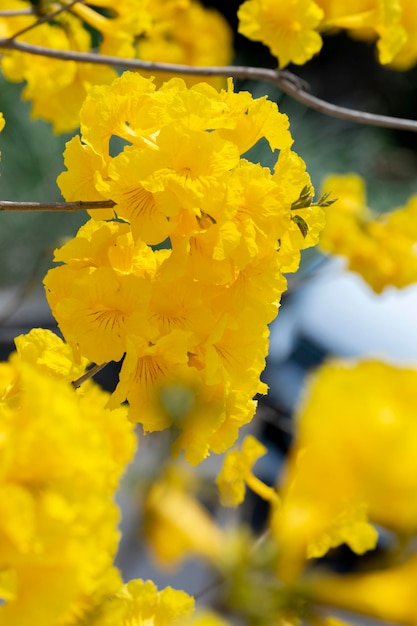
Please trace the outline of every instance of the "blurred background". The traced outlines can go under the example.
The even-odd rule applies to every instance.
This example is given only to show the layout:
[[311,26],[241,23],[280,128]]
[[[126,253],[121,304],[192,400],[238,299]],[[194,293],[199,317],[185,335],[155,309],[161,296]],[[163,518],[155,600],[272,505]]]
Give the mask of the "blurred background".
[[[375,295],[359,276],[347,272],[339,259],[327,259],[314,250],[304,254],[300,271],[289,278],[289,289],[283,300],[278,319],[271,325],[271,348],[264,379],[270,387],[270,394],[261,400],[257,431],[272,450],[259,466],[260,476],[272,485],[291,441],[291,418],[307,377],[325,358],[373,356],[401,363],[417,363],[417,337],[414,328],[417,305],[417,289],[413,286],[402,290],[388,289],[381,295]],[[417,192],[417,138],[415,133],[369,127],[327,117],[296,102],[269,84],[236,81],[238,89],[247,89],[257,96],[267,94],[290,119],[295,151],[304,159],[317,192],[324,177],[331,173],[358,173],[367,180],[368,205],[374,210],[382,212],[404,205],[410,195]],[[86,214],[1,212],[0,217],[0,348],[3,360],[13,348],[13,337],[34,327],[55,328],[41,286],[43,276],[51,265],[53,249],[66,237],[71,237],[86,219]],[[295,74],[308,82],[314,95],[336,104],[380,114],[417,119],[417,69],[401,73],[380,66],[376,60],[374,44],[351,40],[344,32],[325,37],[321,54],[302,67],[289,67]],[[0,196],[3,200],[52,202],[62,200],[54,179],[64,169],[62,154],[66,142],[72,135],[54,136],[48,123],[30,120],[30,104],[20,101],[21,86],[0,80],[0,107],[6,120],[6,127],[0,136],[1,162]],[[118,561],[128,578],[139,576],[152,577],[161,584],[172,583],[171,573],[165,577],[154,572],[148,558],[143,556],[143,546],[133,541],[137,535],[138,505],[130,496],[134,476],[151,475],[158,443],[150,437],[120,496],[125,514],[123,524],[124,536]],[[215,7],[227,18],[235,34],[235,64],[275,68],[276,63],[264,46],[249,41],[236,33],[238,1],[204,2],[206,6]],[[204,587],[205,575],[196,564],[189,563],[176,582],[192,593]],[[248,502],[247,516],[254,525],[262,525],[264,512],[260,503]],[[114,385],[115,373],[109,368],[98,378],[106,388]],[[267,166],[270,155],[261,147],[250,156]],[[201,467],[202,474],[212,475],[216,468],[216,460],[211,459]]]

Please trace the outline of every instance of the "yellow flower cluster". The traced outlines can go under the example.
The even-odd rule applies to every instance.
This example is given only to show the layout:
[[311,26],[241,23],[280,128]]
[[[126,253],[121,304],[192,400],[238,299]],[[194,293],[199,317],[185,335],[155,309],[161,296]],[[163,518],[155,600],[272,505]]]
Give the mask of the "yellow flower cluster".
[[415,0],[359,0],[353,3],[345,0],[290,0],[284,3],[271,0],[246,0],[241,6],[238,12],[239,22],[239,32],[251,39],[261,41],[269,47],[272,54],[278,58],[281,69],[290,63],[303,64],[320,51],[322,44],[320,33],[334,32],[335,29],[345,29],[355,37],[370,40],[376,40],[380,64],[389,64],[396,69],[403,70],[411,68],[417,61],[417,6]]
[[73,366],[70,348],[49,331],[35,330],[16,339],[17,352],[13,353],[8,363],[0,363],[0,546],[1,556],[0,596],[4,601],[0,608],[0,625],[26,625],[29,614],[32,622],[44,626],[71,625],[103,597],[118,590],[122,584],[119,573],[112,565],[118,542],[117,527],[119,512],[112,499],[119,480],[135,449],[135,438],[122,407],[112,411],[105,407],[107,395],[91,382],[81,391],[76,392],[69,382],[83,372],[85,363]]
[[[213,9],[206,9],[196,0],[96,0],[87,4],[75,3],[67,10],[55,16],[52,21],[34,26],[38,18],[67,4],[44,0],[38,4],[39,13],[30,14],[33,4],[25,0],[0,0],[0,9],[29,11],[27,15],[7,16],[0,17],[0,33],[2,37],[11,37],[22,30],[30,29],[19,35],[19,41],[63,51],[88,52],[95,46],[99,53],[127,58],[205,66],[226,64],[231,61],[232,49],[231,30],[224,18]],[[22,94],[24,99],[32,101],[32,117],[51,121],[56,133],[69,131],[77,127],[80,107],[90,87],[95,84],[109,84],[117,77],[115,70],[103,65],[80,63],[30,55],[16,51],[4,51],[1,61],[2,72],[9,81],[27,81]],[[218,79],[214,79],[214,84],[221,84]]]
[[417,238],[417,196],[411,196],[406,205],[398,208],[386,214],[376,215],[367,208],[364,180],[359,176],[353,174],[341,176],[328,176],[323,184],[323,191],[331,191],[339,200],[326,210],[326,225],[320,237],[320,246],[324,252],[341,255],[347,258],[349,269],[358,273],[365,279],[375,292],[380,293],[388,286],[403,287],[417,282],[417,257],[415,249]]
[[[66,200],[114,200],[114,209],[91,211],[92,218],[71,241],[55,252],[55,260],[64,264],[50,271],[45,280],[48,302],[68,343],[80,354],[99,364],[124,357],[119,383],[112,397],[112,407],[128,399],[130,420],[142,423],[146,432],[175,426],[179,433],[173,452],[185,449],[188,461],[198,463],[211,451],[221,452],[232,446],[240,426],[251,420],[256,404],[252,398],[267,387],[259,381],[268,348],[268,323],[276,316],[280,298],[287,284],[282,273],[297,270],[301,249],[315,244],[323,224],[323,210],[316,205],[292,209],[309,180],[303,161],[289,149],[292,142],[287,119],[267,98],[254,99],[248,92],[235,93],[232,86],[219,92],[205,83],[188,88],[181,79],[172,79],[157,90],[152,80],[126,72],[110,86],[93,87],[80,113],[82,140],[77,136],[68,143],[65,153],[66,171],[57,179]],[[241,157],[262,138],[280,153],[273,172]]]

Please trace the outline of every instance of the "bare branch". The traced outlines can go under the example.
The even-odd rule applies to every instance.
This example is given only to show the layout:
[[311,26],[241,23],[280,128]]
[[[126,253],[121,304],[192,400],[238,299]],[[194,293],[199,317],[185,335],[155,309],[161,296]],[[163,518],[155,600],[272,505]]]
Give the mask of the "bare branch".
[[109,364],[108,363],[104,363],[104,364],[92,366],[85,374],[76,380],[72,382],[72,386],[76,389],[78,388],[85,382],[93,377],[105,367]]
[[88,201],[66,202],[53,202],[49,203],[29,202],[0,201],[0,211],[17,211],[31,212],[35,211],[40,212],[57,212],[61,211],[68,212],[73,212],[83,210],[88,210],[112,208],[116,205],[112,200],[104,200],[102,201]]
[[2,38],[0,42],[0,48],[15,50],[35,55],[65,60],[70,60],[82,63],[90,63],[113,66],[125,69],[198,76],[222,76],[250,80],[262,80],[272,83],[277,86],[285,93],[308,107],[326,115],[362,124],[384,127],[417,132],[417,121],[413,120],[369,113],[335,105],[312,95],[307,90],[305,82],[290,72],[271,69],[246,66],[199,67],[176,64],[150,62],[136,59],[128,59],[95,53],[85,53],[70,51],[57,50],[16,41],[9,38]]

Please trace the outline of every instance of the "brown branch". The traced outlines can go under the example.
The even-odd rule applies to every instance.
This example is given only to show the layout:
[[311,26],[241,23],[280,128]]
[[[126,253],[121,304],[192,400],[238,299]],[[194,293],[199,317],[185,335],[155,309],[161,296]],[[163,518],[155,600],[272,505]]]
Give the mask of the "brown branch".
[[267,81],[275,85],[285,93],[306,106],[326,115],[358,123],[377,126],[417,132],[417,121],[413,120],[369,113],[335,105],[312,95],[306,90],[306,83],[290,72],[271,69],[246,66],[202,67],[193,67],[185,65],[151,62],[135,59],[128,59],[95,53],[85,53],[70,51],[57,50],[16,41],[12,39],[4,38],[0,40],[0,48],[20,51],[25,53],[63,60],[70,60],[83,63],[90,63],[113,66],[125,69],[198,76],[215,76],[234,77],[239,79]]
[[73,212],[83,210],[88,210],[112,208],[116,205],[112,200],[104,200],[102,201],[88,201],[66,202],[53,202],[49,203],[31,202],[0,201],[0,211],[22,211],[29,212],[33,211],[44,212],[59,212],[57,211]]
[[94,365],[82,376],[76,380],[72,382],[72,386],[76,389],[80,387],[83,383],[90,379],[103,369],[105,367],[109,364],[107,363],[103,363],[105,364],[98,365]]

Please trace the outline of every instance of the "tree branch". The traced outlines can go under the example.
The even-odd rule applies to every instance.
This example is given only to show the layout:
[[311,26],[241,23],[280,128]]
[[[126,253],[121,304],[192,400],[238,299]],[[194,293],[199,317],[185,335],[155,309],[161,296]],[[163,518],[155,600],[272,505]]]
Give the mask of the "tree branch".
[[82,376],[76,380],[72,382],[72,386],[76,389],[78,388],[85,382],[93,377],[104,368],[108,365],[107,361],[106,363],[99,365],[94,365]]
[[157,63],[134,59],[128,59],[95,53],[84,53],[71,51],[57,50],[16,41],[9,38],[0,38],[0,48],[19,51],[30,54],[64,60],[113,66],[125,69],[198,76],[220,76],[251,80],[262,80],[272,83],[294,99],[308,107],[326,115],[362,124],[384,127],[417,132],[417,121],[413,120],[369,113],[335,105],[312,95],[307,91],[306,83],[290,72],[271,69],[246,66],[202,67],[193,67],[185,65],[164,63]]
[[35,211],[50,212],[60,212],[58,211],[73,212],[83,210],[88,210],[112,208],[117,204],[111,200],[95,201],[60,202],[43,203],[33,202],[24,202],[6,201],[0,200],[0,211],[18,211],[31,212]]

